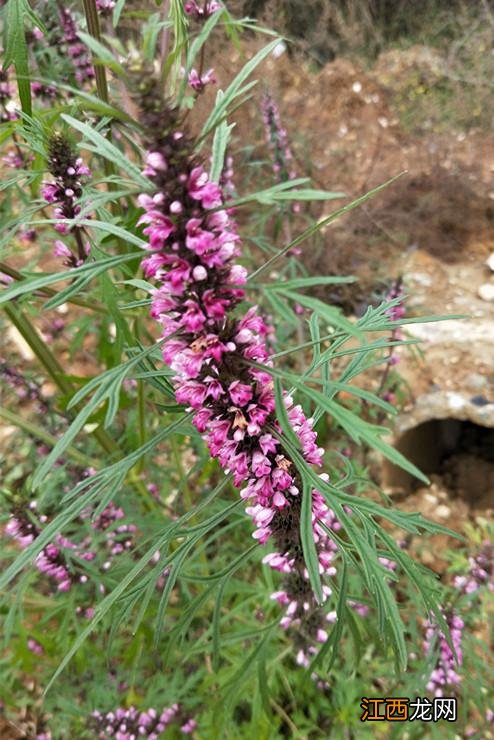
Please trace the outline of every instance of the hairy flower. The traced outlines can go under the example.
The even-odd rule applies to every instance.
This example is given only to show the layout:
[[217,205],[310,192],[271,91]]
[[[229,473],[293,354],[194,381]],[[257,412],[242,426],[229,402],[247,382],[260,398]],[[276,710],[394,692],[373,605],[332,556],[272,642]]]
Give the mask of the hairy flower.
[[48,409],[48,402],[44,397],[39,383],[23,374],[23,373],[11,364],[0,358],[0,377],[4,383],[14,389],[19,401],[29,401],[33,402],[37,405],[37,409],[41,414],[45,414]]
[[295,178],[296,174],[292,166],[293,156],[288,141],[287,131],[282,125],[278,106],[270,93],[265,92],[261,100],[261,106],[262,116],[265,128],[266,140],[272,156],[272,166],[277,182],[284,182]]
[[443,615],[448,626],[454,651],[450,647],[444,634],[433,620],[426,621],[426,632],[423,646],[424,654],[429,655],[438,652],[437,662],[431,674],[426,689],[438,697],[446,695],[461,682],[461,677],[456,670],[462,663],[462,656],[461,645],[464,622],[458,615],[451,611]]
[[44,652],[43,647],[33,638],[29,638],[27,641],[27,646],[30,651],[34,654],[38,655],[42,655]]
[[96,0],[96,5],[97,9],[102,16],[110,15],[116,5],[115,0]]
[[88,242],[84,240],[83,229],[77,225],[70,225],[67,221],[73,219],[80,213],[81,209],[77,202],[82,194],[82,184],[83,178],[90,176],[91,172],[81,158],[76,157],[67,139],[61,135],[53,135],[49,143],[48,158],[48,168],[55,180],[43,183],[41,191],[46,202],[54,206],[54,214],[57,221],[55,229],[59,234],[66,236],[70,234],[75,237],[77,250],[74,254],[70,248],[62,239],[55,240],[54,255],[63,258],[63,264],[69,267],[77,267],[84,263],[89,253],[90,247]]
[[142,737],[151,740],[158,740],[172,723],[181,725],[180,729],[183,734],[190,734],[197,726],[195,720],[189,718],[184,721],[181,710],[178,704],[173,704],[172,706],[165,708],[159,713],[152,707],[144,711],[139,711],[135,707],[125,708],[119,707],[114,711],[110,711],[104,714],[96,710],[92,712],[89,722],[91,726],[97,734],[96,737],[105,740],[114,737],[118,740],[132,740]]
[[63,34],[63,40],[66,45],[68,56],[72,62],[75,72],[75,78],[78,83],[83,83],[94,78],[95,74],[86,46],[79,39],[76,22],[72,13],[67,6],[62,6],[59,11]]
[[[133,543],[133,535],[136,530],[136,525],[119,522],[125,515],[123,510],[110,501],[103,511],[90,523],[96,537],[87,536],[77,543],[60,533],[56,534],[51,542],[40,551],[34,562],[38,571],[54,581],[58,592],[69,592],[75,584],[86,584],[89,580],[81,561],[94,562],[95,567],[99,567],[100,572],[105,572],[111,567],[113,558],[130,549]],[[43,514],[36,516],[37,506],[36,501],[31,501],[28,507],[19,506],[15,507],[5,527],[5,534],[11,537],[24,549],[34,542],[39,537],[48,521],[48,516]],[[81,513],[81,521],[91,518],[94,510],[92,505]],[[87,618],[91,617],[94,610],[90,607],[76,608],[76,613],[84,613]],[[104,590],[101,583],[94,585],[100,593]],[[86,477],[93,473],[92,468],[84,472]]]
[[494,545],[488,541],[484,541],[481,551],[474,555],[469,557],[469,570],[468,574],[456,576],[454,580],[454,586],[465,594],[473,594],[486,585],[489,590],[494,592]]
[[216,78],[213,69],[208,69],[204,74],[199,74],[196,69],[192,69],[188,76],[188,84],[197,92],[202,92],[207,84],[216,84]]
[[[223,207],[223,192],[193,155],[191,144],[169,110],[160,117],[170,122],[168,131],[150,128],[156,135],[147,155],[145,173],[155,184],[155,194],[142,194],[138,200],[145,213],[140,220],[148,240],[148,255],[142,262],[146,276],[155,280],[158,286],[153,294],[151,313],[162,327],[164,361],[172,367],[177,401],[186,405],[193,413],[193,422],[205,440],[213,457],[217,458],[225,471],[231,473],[255,525],[253,537],[261,543],[271,542],[272,550],[263,561],[286,576],[284,587],[277,600],[288,606],[281,626],[297,626],[301,639],[301,650],[313,650],[328,637],[323,625],[330,620],[316,602],[305,565],[300,538],[301,482],[295,466],[280,441],[281,429],[276,417],[274,387],[269,369],[272,365],[266,343],[269,328],[255,306],[234,318],[233,311],[245,297],[243,288],[247,275],[245,268],[235,261],[240,252],[239,235],[229,213]],[[306,494],[312,496],[312,526],[322,575],[333,576],[336,571],[333,562],[337,548],[327,531],[341,527],[320,492],[315,490]],[[286,412],[307,464],[320,466],[323,450],[318,447],[312,419],[307,419],[301,407],[285,394]],[[157,108],[153,107],[151,121],[158,122]],[[331,589],[325,585],[325,597],[331,595]],[[145,111],[144,122],[150,119]]]
[[49,84],[45,84],[38,82],[31,82],[31,89],[32,93],[35,97],[47,100],[51,100],[57,96],[58,92],[57,88],[53,85]]
[[[293,167],[293,157],[291,149],[288,142],[288,137],[286,129],[282,125],[279,109],[273,97],[269,92],[265,92],[261,100],[261,109],[265,132],[266,140],[272,159],[272,167],[276,182],[280,183],[295,179],[297,175]],[[292,210],[297,213],[300,209],[299,203],[292,203]],[[298,248],[292,250],[292,254],[300,254],[301,250]]]
[[199,3],[194,0],[187,0],[184,4],[184,9],[186,14],[192,17],[197,21],[203,22],[214,13],[221,9],[220,3],[215,0],[204,0],[204,2],[200,1]]

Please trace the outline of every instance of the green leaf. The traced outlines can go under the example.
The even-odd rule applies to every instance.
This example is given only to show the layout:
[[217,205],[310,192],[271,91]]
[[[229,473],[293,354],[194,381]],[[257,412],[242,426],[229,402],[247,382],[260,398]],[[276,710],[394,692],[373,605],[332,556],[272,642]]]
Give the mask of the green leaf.
[[116,29],[120,21],[120,18],[125,5],[126,0],[117,0],[117,1],[113,10],[112,18],[113,24],[114,29]]
[[61,114],[61,118],[74,128],[84,135],[86,139],[94,144],[94,147],[85,147],[111,162],[122,171],[126,173],[130,178],[134,182],[147,191],[152,187],[150,181],[142,175],[138,166],[133,163],[113,144],[92,127],[66,114]]
[[31,16],[31,11],[26,0],[8,0],[6,11],[6,25],[7,29],[6,40],[6,47],[4,57],[4,66],[6,70],[13,62],[17,77],[17,83],[22,109],[25,115],[32,116],[31,92],[29,74],[28,51],[24,26],[24,18],[28,9]]
[[[80,278],[85,278],[84,285],[104,271],[133,260],[142,258],[142,253],[131,253],[129,254],[119,255],[99,260],[96,262],[88,262],[80,267],[57,273],[42,274],[41,276],[34,276],[14,284],[0,292],[0,304],[7,303],[16,298],[23,295],[32,293],[40,289],[61,281],[68,280],[72,280],[76,281]],[[74,292],[69,286],[69,292]]]
[[[300,532],[304,558],[313,591],[319,603],[323,602],[323,596],[319,571],[319,563],[314,538],[312,523],[312,487],[306,485],[306,480],[302,474],[303,487],[300,526]],[[290,423],[285,405],[281,383],[275,379],[275,397],[277,418],[280,423],[284,433],[288,439],[296,448],[300,448],[300,442]]]
[[312,518],[312,487],[305,475],[302,475],[303,486],[301,512],[300,527],[300,533],[305,563],[307,568],[311,585],[318,603],[322,604],[324,600],[319,569],[319,561],[316,546],[314,540],[314,536]]
[[[226,121],[222,121],[216,128],[213,140],[212,153],[212,158],[210,172],[210,180],[217,183],[219,182],[223,169],[226,150],[232,129],[235,127],[235,124],[228,125]],[[217,102],[223,97],[224,93],[220,90],[217,95]]]
[[123,77],[125,77],[125,70],[121,64],[117,61],[111,51],[102,43],[93,36],[78,30],[78,36],[83,42],[93,53],[95,60],[102,62],[106,66]]
[[310,226],[268,260],[259,268],[250,274],[248,280],[253,280],[260,274],[266,270],[271,268],[273,263],[292,249],[303,242],[322,228],[328,225],[341,216],[357,207],[394,182],[405,173],[403,172],[394,177],[343,207],[338,209],[326,217],[321,218],[316,224]]
[[266,290],[272,290],[291,291],[296,289],[315,286],[330,285],[347,284],[355,282],[357,278],[350,276],[321,276],[317,277],[313,277],[297,278],[277,283],[271,283],[262,287]]
[[277,38],[262,49],[246,64],[228,87],[220,101],[218,101],[203,127],[201,134],[201,139],[204,139],[223,119],[230,105],[248,89],[242,85],[259,64],[272,52],[279,42],[280,38]]
[[[326,201],[345,197],[345,193],[341,192],[333,192],[308,188],[302,189],[293,189],[279,192],[274,196],[274,201]],[[290,180],[286,182],[294,182]]]

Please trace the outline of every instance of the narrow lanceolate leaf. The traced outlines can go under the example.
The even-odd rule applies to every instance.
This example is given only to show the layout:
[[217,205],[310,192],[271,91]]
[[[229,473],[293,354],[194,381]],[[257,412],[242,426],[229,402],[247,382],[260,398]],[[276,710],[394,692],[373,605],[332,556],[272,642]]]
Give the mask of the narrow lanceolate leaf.
[[30,10],[27,0],[9,0],[6,11],[7,40],[3,64],[6,69],[13,63],[16,72],[19,95],[23,112],[30,117],[32,112],[28,57],[28,49],[25,36],[24,19]]
[[129,360],[103,373],[102,377],[94,379],[78,392],[69,405],[69,409],[81,402],[90,391],[97,388],[92,398],[86,402],[76,417],[34,474],[32,485],[36,489],[50,471],[57,459],[61,457],[67,448],[77,436],[92,415],[103,403],[108,403],[104,426],[107,427],[111,425],[118,410],[121,386],[129,372],[144,359],[155,351],[155,346],[153,345]]
[[319,603],[323,602],[323,596],[319,568],[319,562],[314,537],[312,519],[312,487],[306,476],[302,474],[303,486],[300,528],[300,532],[304,558],[305,563],[308,571],[310,582],[316,598]]
[[315,277],[311,277],[297,278],[277,283],[270,283],[263,287],[267,290],[282,290],[289,291],[301,288],[326,285],[335,285],[352,283],[356,281],[356,278],[352,276],[319,276]]
[[245,92],[244,83],[255,69],[275,48],[281,39],[277,38],[257,53],[243,68],[228,87],[220,101],[215,106],[212,112],[204,125],[201,135],[201,139],[203,139],[216,128],[216,127],[224,118],[229,108],[234,101]]
[[375,188],[325,217],[321,218],[316,224],[310,226],[289,243],[280,250],[256,270],[250,274],[249,280],[253,280],[260,274],[271,268],[273,263],[285,255],[292,249],[298,246],[309,238],[318,231],[331,223],[343,215],[357,207],[391,184],[405,173],[403,172]]
[[[213,140],[212,153],[212,157],[210,173],[210,180],[214,182],[219,182],[224,165],[226,150],[232,129],[234,128],[235,124],[228,125],[226,121],[224,121],[216,128]],[[217,100],[220,100],[224,94],[222,91],[218,91]]]
[[118,73],[119,75],[123,76],[125,75],[125,71],[123,67],[115,58],[111,51],[101,42],[91,35],[78,30],[78,36],[83,42],[93,53],[96,60],[103,63],[107,67]]
[[100,155],[118,167],[118,169],[124,172],[141,188],[148,190],[151,184],[149,180],[141,174],[140,168],[132,162],[113,144],[105,137],[89,125],[77,120],[71,116],[66,114],[61,114],[61,117],[73,128],[82,133],[87,141],[92,143],[95,146],[85,146],[90,150]]

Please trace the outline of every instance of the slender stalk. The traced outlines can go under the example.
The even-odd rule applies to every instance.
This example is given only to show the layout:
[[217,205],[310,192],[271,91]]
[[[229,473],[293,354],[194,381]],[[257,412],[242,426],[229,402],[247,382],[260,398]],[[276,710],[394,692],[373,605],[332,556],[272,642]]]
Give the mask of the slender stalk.
[[[101,41],[98,11],[96,5],[95,0],[83,0],[84,10],[89,34],[99,42]],[[100,62],[94,59],[94,54],[92,54],[95,71],[96,83],[98,95],[104,103],[109,103],[108,89],[106,75],[106,71],[104,65]]]
[[[101,38],[98,12],[95,0],[83,0],[84,10],[89,34],[97,41],[101,43]],[[95,72],[97,92],[99,97],[104,103],[109,104],[108,86],[105,67],[103,63],[95,59],[95,55],[91,51]],[[115,172],[114,164],[105,157],[103,160],[103,165],[106,177],[111,177]],[[110,203],[110,207],[113,215],[117,215],[120,210],[120,203],[116,200]],[[116,183],[109,181],[107,185],[110,192],[117,189]],[[111,143],[112,137],[111,126],[109,126],[106,137]]]
[[[64,371],[61,365],[42,339],[35,328],[20,309],[13,304],[8,304],[3,307],[7,315],[12,324],[16,327],[59,389],[66,395],[70,396],[74,394],[75,389],[71,382],[66,378]],[[108,434],[105,430],[98,427],[94,430],[93,434],[105,451],[112,454],[117,453],[121,451],[118,445]]]
[[[147,438],[146,431],[145,406],[144,391],[144,381],[140,378],[137,382],[137,406],[138,422],[139,446],[143,446],[146,442]],[[138,461],[138,472],[143,472],[145,467],[145,455]]]
[[[52,447],[54,447],[58,441],[58,439],[40,427],[19,415],[18,413],[14,413],[5,408],[0,408],[0,418],[30,434],[33,437],[43,442]],[[66,449],[66,454],[73,459],[74,462],[86,468],[93,465],[93,461],[74,448],[70,446]]]
[[13,304],[6,304],[4,309],[10,321],[18,330],[48,373],[53,381],[64,394],[71,394],[74,390],[70,382],[66,379],[64,371],[57,359],[51,352],[36,330],[20,309]]
[[[165,68],[169,50],[170,38],[171,34],[169,26],[165,26],[162,33],[161,38],[160,47],[161,69]],[[170,5],[170,0],[164,0],[162,7],[162,16],[165,22],[167,21],[169,15]]]
[[304,737],[300,732],[297,727],[287,713],[274,699],[270,698],[270,705],[279,716],[280,716],[290,729],[294,737],[300,739]]

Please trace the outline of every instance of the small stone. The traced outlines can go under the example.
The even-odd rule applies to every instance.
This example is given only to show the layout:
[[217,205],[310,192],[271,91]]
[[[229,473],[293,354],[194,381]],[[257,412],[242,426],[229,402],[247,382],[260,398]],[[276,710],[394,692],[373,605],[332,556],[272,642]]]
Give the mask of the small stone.
[[494,252],[492,252],[486,261],[486,265],[492,270],[490,271],[494,271]]
[[472,389],[478,390],[486,388],[489,384],[489,382],[485,375],[476,372],[472,372],[467,375],[465,379],[465,385]]
[[494,283],[485,283],[478,288],[478,294],[481,299],[488,302],[494,302]]
[[471,398],[471,403],[477,406],[483,406],[490,405],[492,401],[490,401],[483,396],[479,395],[478,395]]
[[436,509],[436,513],[438,517],[443,518],[447,518],[449,517],[451,513],[451,509],[447,506],[443,504],[440,504]]

